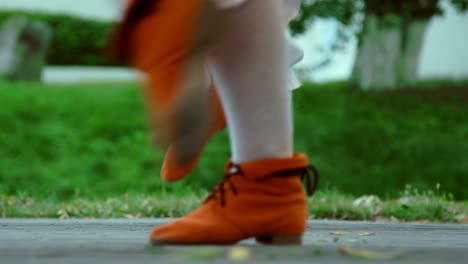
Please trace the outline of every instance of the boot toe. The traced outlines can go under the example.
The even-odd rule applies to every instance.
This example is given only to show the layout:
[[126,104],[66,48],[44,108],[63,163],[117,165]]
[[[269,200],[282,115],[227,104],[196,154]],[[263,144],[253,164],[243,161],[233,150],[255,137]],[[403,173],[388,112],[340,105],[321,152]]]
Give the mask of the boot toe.
[[248,236],[242,232],[233,224],[218,216],[207,216],[205,213],[205,217],[201,217],[192,215],[180,219],[168,224],[153,229],[150,236],[150,242],[154,245],[183,245],[206,244],[211,244],[215,245],[226,244],[224,245],[234,244]]

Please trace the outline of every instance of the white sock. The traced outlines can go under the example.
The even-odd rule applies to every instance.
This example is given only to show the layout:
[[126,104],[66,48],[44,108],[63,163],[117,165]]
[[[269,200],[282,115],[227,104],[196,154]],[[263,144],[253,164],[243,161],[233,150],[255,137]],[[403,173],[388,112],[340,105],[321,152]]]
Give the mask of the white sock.
[[250,0],[242,5],[225,11],[226,23],[225,33],[220,40],[210,64],[211,70],[224,108],[228,123],[233,161],[237,163],[262,159],[292,157],[293,133],[291,97],[291,92],[286,87],[288,68],[286,61],[287,54],[282,23],[281,1]]

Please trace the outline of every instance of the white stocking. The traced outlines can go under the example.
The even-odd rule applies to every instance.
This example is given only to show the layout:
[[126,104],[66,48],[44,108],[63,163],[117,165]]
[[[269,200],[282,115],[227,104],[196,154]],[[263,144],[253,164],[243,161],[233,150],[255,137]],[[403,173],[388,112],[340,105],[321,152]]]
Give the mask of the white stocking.
[[219,42],[214,55],[210,62],[210,68],[222,102],[228,123],[233,161],[237,163],[262,159],[292,157],[293,133],[291,97],[291,92],[286,88],[288,66],[286,62],[287,52],[284,37],[282,2],[266,0],[250,0],[239,6],[225,11],[226,25],[225,31]]

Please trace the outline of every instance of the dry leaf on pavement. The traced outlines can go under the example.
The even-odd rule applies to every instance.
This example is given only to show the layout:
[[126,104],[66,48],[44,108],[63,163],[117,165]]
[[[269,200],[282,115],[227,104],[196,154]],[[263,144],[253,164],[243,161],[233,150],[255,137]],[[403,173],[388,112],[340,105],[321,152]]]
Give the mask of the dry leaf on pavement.
[[252,260],[253,258],[253,253],[249,248],[238,246],[232,248],[228,251],[227,258],[232,261],[243,261]]
[[359,236],[373,236],[377,234],[374,232],[353,232],[352,235]]
[[348,235],[353,236],[373,236],[377,233],[373,232],[356,232],[338,231],[334,231],[329,233],[331,234],[329,235],[346,236]]
[[403,255],[404,251],[375,251],[361,248],[357,248],[349,246],[343,246],[338,249],[339,253],[346,256],[353,256],[367,259],[376,260],[389,260],[397,258]]
[[332,235],[336,235],[341,236],[348,235],[352,234],[350,232],[340,231],[334,231],[329,233]]

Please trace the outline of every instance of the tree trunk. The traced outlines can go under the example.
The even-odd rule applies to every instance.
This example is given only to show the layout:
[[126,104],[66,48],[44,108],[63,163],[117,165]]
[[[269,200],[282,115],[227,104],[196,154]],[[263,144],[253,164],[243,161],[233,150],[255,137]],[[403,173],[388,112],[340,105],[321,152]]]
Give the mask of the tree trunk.
[[417,80],[420,53],[428,23],[428,21],[418,21],[407,23],[399,16],[390,15],[379,17],[372,15],[367,15],[364,22],[352,76],[352,82],[357,86],[364,90],[391,89],[399,88],[408,85],[413,85]]
[[396,71],[398,62],[398,58],[400,54],[400,44],[402,41],[402,34],[401,30],[403,21],[400,17],[394,16],[389,16],[379,17],[372,15],[367,15],[365,19],[358,50],[357,57],[353,72],[353,80],[357,86],[364,90],[377,89],[387,89],[396,88],[398,81]]
[[430,20],[419,20],[407,24],[405,36],[405,40],[406,40],[403,44],[402,51],[400,57],[400,67],[398,68],[399,82],[399,87],[410,87],[415,85],[418,80],[418,72],[420,60],[421,55],[426,33]]

